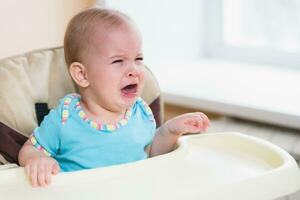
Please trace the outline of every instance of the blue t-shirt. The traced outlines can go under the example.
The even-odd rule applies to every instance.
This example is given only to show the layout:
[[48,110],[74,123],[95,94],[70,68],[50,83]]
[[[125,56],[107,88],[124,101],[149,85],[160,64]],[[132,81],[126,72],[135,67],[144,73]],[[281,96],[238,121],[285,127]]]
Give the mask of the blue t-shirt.
[[71,94],[63,98],[60,102],[57,108],[53,109],[44,119],[40,126],[34,130],[31,141],[34,145],[57,160],[62,171],[70,171],[107,166],[131,162],[147,158],[148,156],[145,151],[145,147],[152,142],[155,132],[156,126],[154,118],[151,110],[141,98],[138,98],[134,105],[126,113],[122,120],[115,124],[98,124],[88,118],[80,106],[80,96],[76,94]]

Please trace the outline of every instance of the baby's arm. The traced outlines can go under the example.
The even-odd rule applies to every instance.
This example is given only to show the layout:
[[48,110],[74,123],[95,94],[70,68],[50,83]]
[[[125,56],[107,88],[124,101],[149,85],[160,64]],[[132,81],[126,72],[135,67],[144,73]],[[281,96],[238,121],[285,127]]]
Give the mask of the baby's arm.
[[149,157],[160,155],[169,152],[173,150],[177,142],[178,138],[182,135],[186,133],[196,133],[201,131],[205,131],[210,125],[208,117],[204,114],[200,112],[196,112],[194,113],[187,113],[176,117],[169,120],[158,129],[153,140],[152,144],[148,146],[146,150],[148,153]]
[[46,155],[42,152],[35,148],[32,144],[30,140],[27,140],[21,149],[18,157],[20,165],[25,167],[25,171],[26,175],[30,178],[30,181],[33,187],[50,185],[51,181],[51,175],[56,174],[60,171],[59,166],[56,160],[51,157]]

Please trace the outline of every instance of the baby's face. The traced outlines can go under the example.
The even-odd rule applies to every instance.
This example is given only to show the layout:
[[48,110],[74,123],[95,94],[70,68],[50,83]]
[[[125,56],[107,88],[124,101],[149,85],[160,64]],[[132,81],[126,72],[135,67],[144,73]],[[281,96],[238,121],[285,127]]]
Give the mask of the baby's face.
[[132,106],[141,92],[144,85],[144,69],[141,37],[134,27],[128,25],[124,25],[109,32],[104,35],[100,33],[95,33],[93,41],[94,41],[93,47],[97,47],[92,52],[87,63],[87,74],[89,82],[89,88],[90,92],[99,104],[107,109],[114,111],[122,111]]

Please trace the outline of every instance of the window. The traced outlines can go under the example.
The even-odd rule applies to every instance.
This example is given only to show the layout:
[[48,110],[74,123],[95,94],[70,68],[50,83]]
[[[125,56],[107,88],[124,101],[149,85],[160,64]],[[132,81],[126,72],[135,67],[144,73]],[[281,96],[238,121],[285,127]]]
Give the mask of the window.
[[296,0],[210,0],[205,1],[206,12],[205,17],[208,21],[205,25],[206,35],[205,40],[208,48],[204,50],[205,55],[212,57],[255,62],[265,64],[278,65],[286,67],[296,67],[300,70],[300,1]]

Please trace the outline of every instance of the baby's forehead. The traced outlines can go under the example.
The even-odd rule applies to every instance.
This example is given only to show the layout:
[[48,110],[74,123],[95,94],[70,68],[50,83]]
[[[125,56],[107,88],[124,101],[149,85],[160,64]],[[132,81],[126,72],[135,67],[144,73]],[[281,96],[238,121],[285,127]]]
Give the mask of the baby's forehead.
[[100,18],[90,22],[90,26],[87,29],[82,39],[86,41],[86,44],[82,46],[84,48],[80,50],[90,55],[95,55],[93,54],[99,55],[100,51],[107,51],[107,47],[109,47],[108,43],[118,41],[120,37],[122,38],[128,36],[129,41],[137,41],[137,43],[140,43],[142,39],[139,31],[137,27],[134,22],[129,19],[123,18],[116,20],[104,20]]
[[109,36],[110,36],[114,33],[125,33],[123,34],[130,33],[135,33],[139,38],[140,36],[140,34],[137,28],[134,24],[129,21],[127,21],[117,24],[108,24],[106,23],[104,24],[100,22],[96,23],[86,36],[90,38],[89,39],[92,44],[97,41],[103,41],[107,40]]

